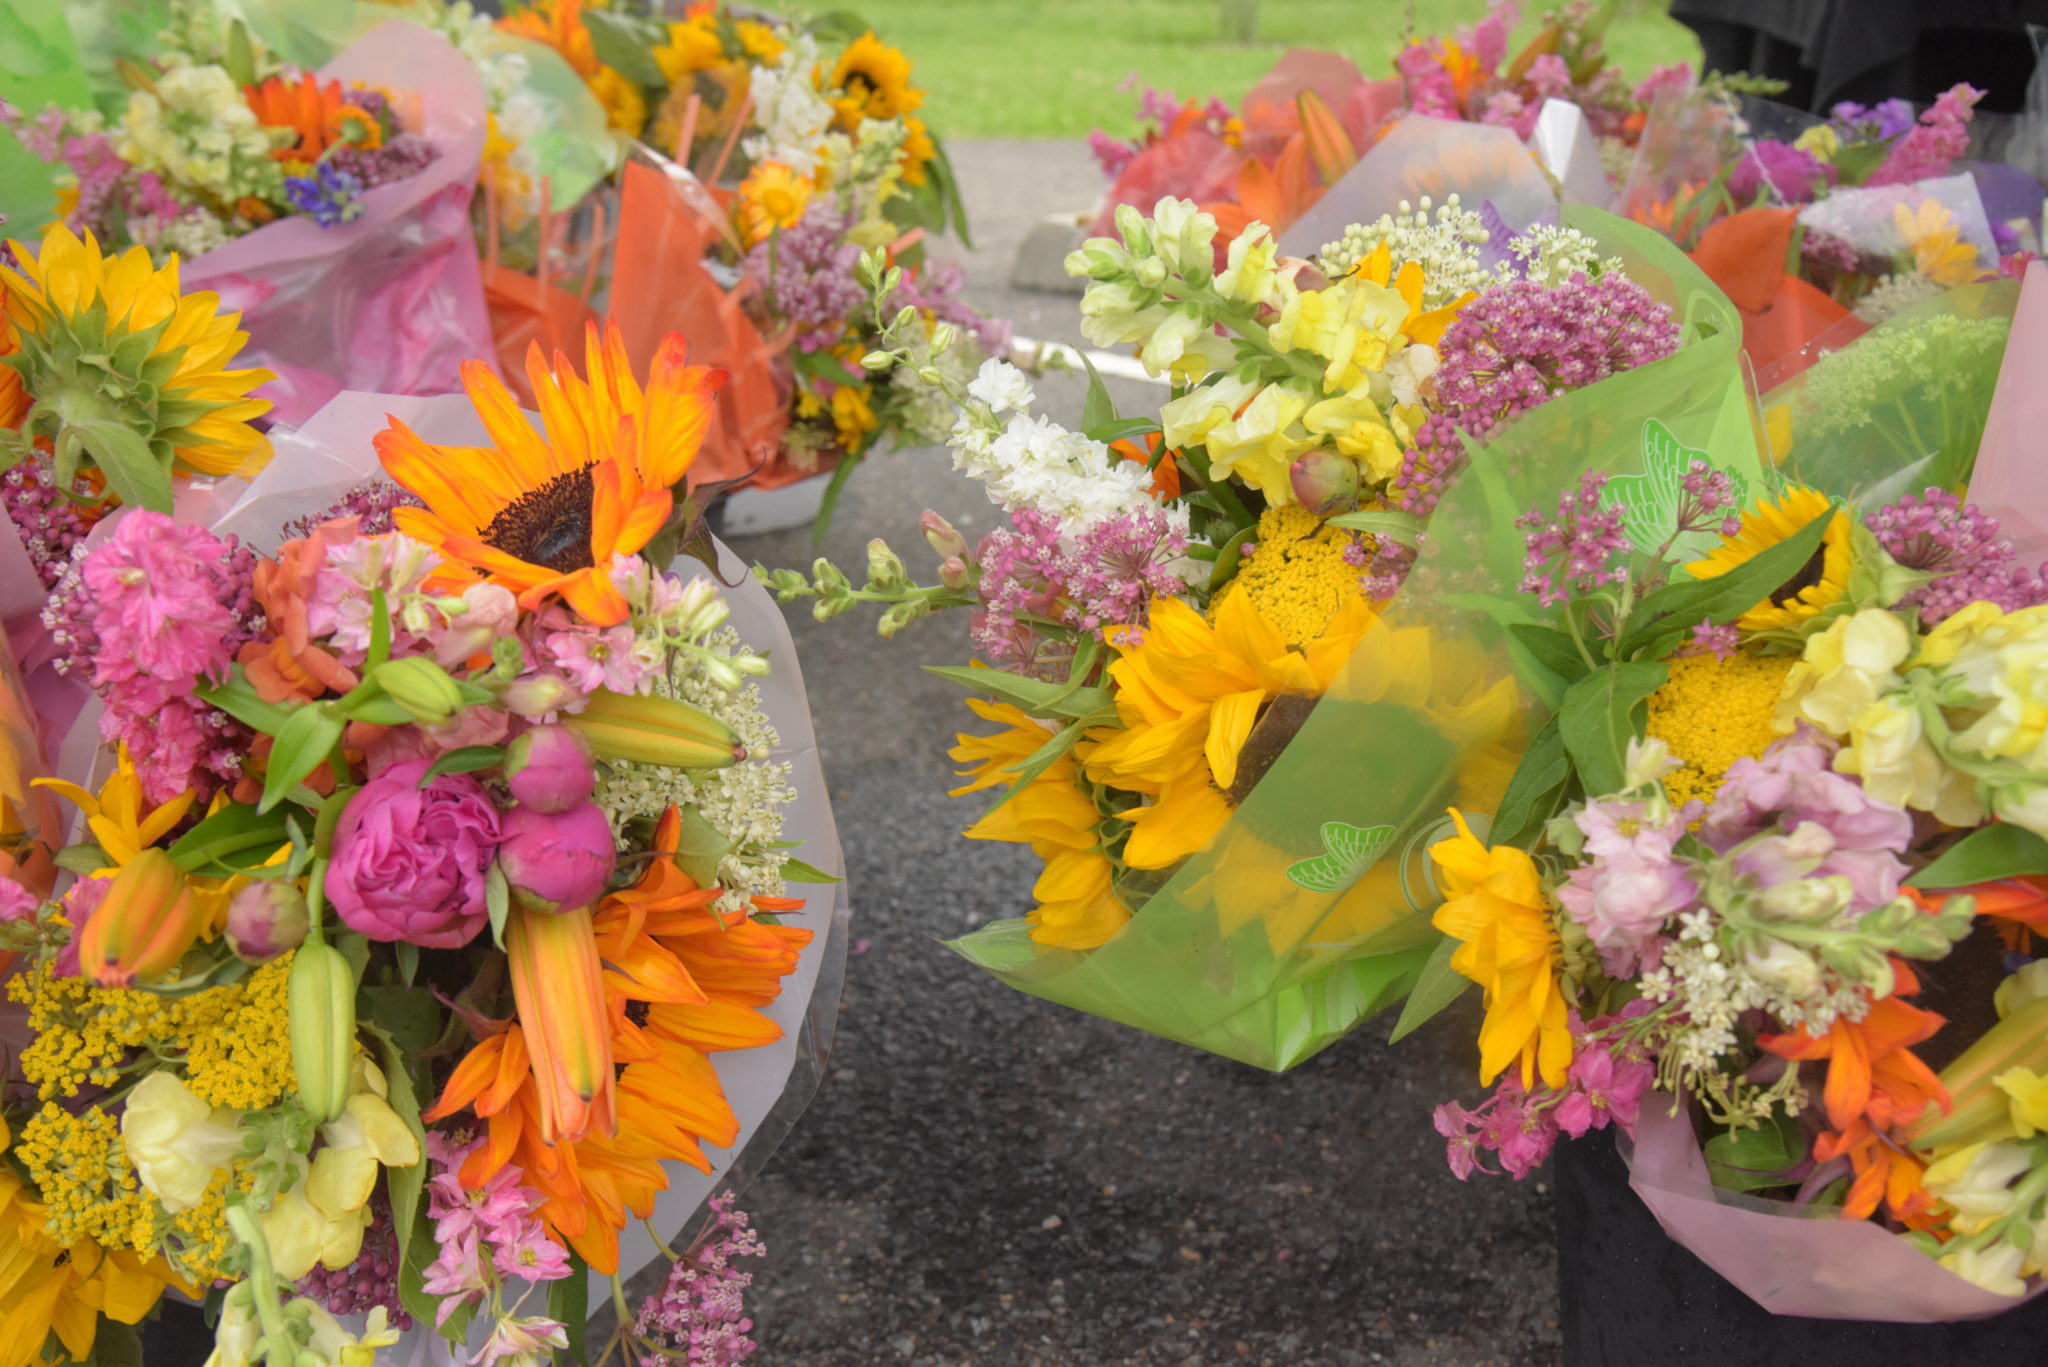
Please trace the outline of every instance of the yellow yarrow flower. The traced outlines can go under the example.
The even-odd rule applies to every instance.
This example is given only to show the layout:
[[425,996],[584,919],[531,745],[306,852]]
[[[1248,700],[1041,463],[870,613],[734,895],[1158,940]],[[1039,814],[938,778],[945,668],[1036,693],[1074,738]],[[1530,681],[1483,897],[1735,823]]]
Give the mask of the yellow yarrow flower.
[[1298,649],[1317,638],[1340,608],[1352,600],[1364,600],[1359,569],[1343,560],[1344,552],[1353,539],[1340,529],[1324,525],[1314,514],[1297,504],[1267,509],[1259,518],[1254,554],[1242,561],[1238,573],[1211,604],[1210,621],[1215,622],[1224,603],[1237,593],[1247,595],[1262,616],[1277,628],[1288,649]]
[[1710,654],[1673,659],[1668,680],[1648,700],[1647,736],[1663,741],[1680,766],[1664,779],[1667,794],[1676,806],[1691,800],[1711,801],[1730,766],[1740,758],[1759,758],[1780,737],[1774,722],[1777,699],[1796,660],[1788,656],[1763,656],[1739,653],[1723,661]]

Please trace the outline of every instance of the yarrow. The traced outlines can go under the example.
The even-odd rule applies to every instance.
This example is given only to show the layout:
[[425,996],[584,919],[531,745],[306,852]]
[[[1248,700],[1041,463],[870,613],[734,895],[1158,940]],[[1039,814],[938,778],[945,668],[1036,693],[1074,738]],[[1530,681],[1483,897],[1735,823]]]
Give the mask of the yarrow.
[[861,249],[847,238],[853,218],[827,201],[814,201],[798,224],[753,247],[742,264],[746,273],[761,282],[776,313],[798,329],[798,343],[806,353],[837,345],[845,336],[848,320],[857,317],[867,298],[855,275]]

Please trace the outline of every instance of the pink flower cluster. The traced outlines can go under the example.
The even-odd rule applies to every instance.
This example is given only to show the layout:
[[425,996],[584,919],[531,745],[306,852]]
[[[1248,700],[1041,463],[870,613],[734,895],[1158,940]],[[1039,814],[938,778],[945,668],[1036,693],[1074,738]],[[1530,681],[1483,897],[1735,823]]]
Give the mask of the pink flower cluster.
[[830,198],[812,204],[798,223],[752,249],[742,263],[745,271],[763,284],[765,296],[779,318],[798,329],[798,341],[804,352],[814,352],[840,343],[849,324],[866,305],[866,296],[854,274],[861,248],[846,239],[852,216],[834,207]]
[[1611,979],[1626,979],[1640,967],[1653,968],[1661,961],[1663,942],[1659,935],[1667,919],[1691,904],[1700,892],[1689,865],[1674,857],[1675,847],[1701,813],[1700,803],[1691,803],[1675,810],[1662,801],[1600,799],[1588,802],[1573,818],[1585,838],[1585,862],[1573,868],[1557,892],[1559,902],[1600,951],[1603,969]]
[[1555,515],[1548,519],[1534,509],[1517,517],[1514,524],[1525,532],[1524,576],[1518,590],[1536,595],[1543,606],[1553,606],[1576,594],[1590,593],[1605,585],[1624,583],[1628,576],[1627,568],[1611,564],[1614,555],[1627,553],[1631,545],[1622,525],[1626,509],[1620,501],[1605,505],[1603,491],[1609,476],[1602,471],[1583,472],[1576,486],[1562,494]]
[[634,1327],[642,1367],[735,1367],[755,1351],[757,1344],[748,1336],[754,1324],[744,1313],[744,1294],[754,1275],[731,1266],[736,1258],[765,1256],[765,1247],[744,1213],[733,1209],[734,1195],[728,1192],[708,1202],[716,1220],[698,1246],[675,1263],[662,1290],[641,1305]]
[[17,531],[45,589],[55,587],[70,562],[74,548],[82,545],[91,527],[77,504],[54,487],[51,472],[39,462],[22,462],[0,475],[0,502]]
[[1080,533],[1067,547],[1059,519],[1022,507],[1012,514],[1012,529],[991,532],[977,549],[985,609],[977,615],[970,633],[979,650],[993,663],[1023,673],[1054,673],[1062,666],[1039,648],[1043,639],[1028,619],[1033,617],[1100,636],[1111,626],[1145,626],[1152,597],[1175,594],[1183,585],[1171,567],[1187,546],[1185,537],[1157,507],[1142,507]]
[[355,518],[357,535],[367,537],[383,535],[396,529],[393,514],[397,508],[423,506],[417,496],[394,482],[384,478],[372,478],[352,488],[333,504],[321,512],[288,524],[283,529],[282,540],[290,541],[310,537],[315,528],[325,523],[348,518]]
[[76,180],[76,200],[64,223],[76,233],[92,232],[103,242],[127,236],[137,241],[158,241],[165,227],[178,218],[203,212],[177,199],[154,172],[138,172],[116,152],[113,142],[103,133],[66,136],[66,113],[54,104],[31,120],[0,98],[0,124],[14,132],[28,151],[49,165],[62,164]]
[[2048,602],[2048,580],[2039,569],[2015,565],[2013,543],[2000,537],[1998,520],[1941,488],[1929,487],[1919,497],[1909,493],[1868,515],[1865,522],[1887,552],[1903,566],[1936,574],[1938,578],[1907,595],[1900,605],[1920,608],[1922,625],[1933,626],[1972,601],[1989,601],[2007,612]]
[[1946,175],[1954,162],[1968,152],[1973,107],[1986,93],[1961,82],[1938,97],[1933,106],[1919,116],[1919,124],[1898,141],[1865,184],[1872,186],[1909,184]]
[[435,1221],[435,1242],[440,1255],[424,1269],[423,1291],[442,1299],[438,1313],[441,1325],[463,1305],[481,1303],[494,1284],[511,1277],[530,1283],[558,1280],[573,1272],[566,1249],[551,1239],[535,1213],[544,1199],[522,1183],[523,1170],[507,1163],[482,1188],[464,1189],[458,1174],[463,1161],[485,1141],[429,1130],[426,1142],[429,1158],[436,1171],[427,1184],[430,1217]]
[[112,534],[78,562],[76,580],[67,572],[44,616],[69,652],[63,669],[91,664],[91,683],[106,705],[100,724],[102,738],[130,747],[147,801],[161,805],[191,788],[204,794],[237,776],[248,736],[224,715],[194,696],[194,689],[224,680],[235,650],[264,624],[250,589],[255,556],[231,537],[225,541],[159,513],[128,509],[117,520]]
[[[1629,1023],[1649,1010],[1648,1002],[1638,999],[1616,1014],[1597,1019],[1589,1025],[1571,1013],[1574,1055],[1564,1088],[1525,1090],[1513,1072],[1502,1078],[1492,1095],[1477,1108],[1468,1109],[1452,1101],[1435,1108],[1434,1127],[1447,1139],[1447,1162],[1458,1179],[1467,1181],[1474,1171],[1523,1179],[1547,1160],[1560,1133],[1575,1139],[1614,1123],[1633,1136],[1643,1095],[1655,1085],[1655,1068],[1629,1031]],[[1486,1154],[1498,1154],[1500,1170],[1485,1165]]]

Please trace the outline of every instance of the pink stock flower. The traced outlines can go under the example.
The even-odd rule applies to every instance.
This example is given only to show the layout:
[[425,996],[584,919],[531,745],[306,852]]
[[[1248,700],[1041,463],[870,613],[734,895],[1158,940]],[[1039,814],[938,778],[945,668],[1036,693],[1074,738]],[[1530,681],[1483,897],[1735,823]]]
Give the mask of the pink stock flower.
[[552,662],[572,686],[587,694],[602,687],[621,694],[636,694],[659,663],[651,650],[641,649],[631,625],[621,625],[602,630],[574,629],[549,633],[544,642]]
[[557,1280],[571,1274],[571,1267],[566,1250],[547,1236],[544,1226],[538,1219],[529,1217],[513,1228],[503,1231],[504,1237],[494,1241],[493,1264],[501,1274],[522,1279],[530,1283]]

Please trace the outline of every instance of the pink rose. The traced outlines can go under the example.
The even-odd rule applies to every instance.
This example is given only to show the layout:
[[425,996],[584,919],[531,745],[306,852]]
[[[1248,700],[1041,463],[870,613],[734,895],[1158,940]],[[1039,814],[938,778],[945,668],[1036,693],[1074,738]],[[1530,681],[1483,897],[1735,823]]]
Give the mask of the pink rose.
[[324,885],[328,900],[345,923],[374,940],[408,942],[431,948],[459,948],[477,934],[487,919],[485,876],[500,844],[500,815],[484,788],[469,774],[443,774],[421,788],[420,781],[429,766],[425,760],[408,760],[387,768],[352,797],[338,822]]

